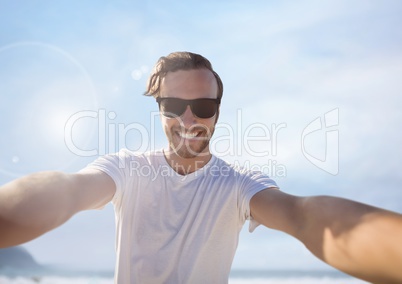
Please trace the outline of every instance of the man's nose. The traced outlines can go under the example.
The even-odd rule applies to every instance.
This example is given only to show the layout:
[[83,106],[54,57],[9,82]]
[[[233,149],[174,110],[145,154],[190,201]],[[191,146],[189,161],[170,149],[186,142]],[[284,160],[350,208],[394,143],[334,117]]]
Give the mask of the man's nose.
[[191,126],[196,122],[196,118],[192,112],[190,106],[188,105],[187,104],[186,109],[182,116],[180,117],[184,125],[184,127]]

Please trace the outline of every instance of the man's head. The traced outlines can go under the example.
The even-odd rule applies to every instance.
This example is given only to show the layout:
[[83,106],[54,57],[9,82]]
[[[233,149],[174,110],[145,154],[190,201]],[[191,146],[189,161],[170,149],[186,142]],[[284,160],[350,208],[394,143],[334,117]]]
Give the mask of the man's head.
[[180,70],[207,69],[212,72],[217,82],[218,88],[217,98],[222,98],[223,92],[223,84],[219,76],[213,69],[210,61],[201,55],[189,52],[174,52],[166,56],[161,57],[156,64],[149,78],[147,85],[147,89],[145,95],[149,96],[158,97],[160,94],[161,80],[166,76],[168,72],[174,72]]
[[165,57],[161,57],[157,63],[149,79],[146,95],[152,96],[156,98],[160,107],[162,123],[164,130],[169,142],[169,152],[186,159],[200,157],[206,157],[210,155],[209,148],[209,142],[214,131],[216,122],[219,115],[219,106],[223,91],[222,82],[218,75],[213,69],[209,61],[200,55],[188,52],[175,52]]

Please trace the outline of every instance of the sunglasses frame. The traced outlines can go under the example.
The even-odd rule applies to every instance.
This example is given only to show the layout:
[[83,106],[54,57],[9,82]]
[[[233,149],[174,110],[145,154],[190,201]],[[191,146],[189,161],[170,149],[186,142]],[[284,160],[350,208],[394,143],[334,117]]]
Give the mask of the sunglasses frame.
[[[211,98],[201,98],[189,100],[172,97],[157,97],[156,100],[159,106],[160,111],[161,109],[161,102],[165,100],[172,99],[177,100],[182,102],[186,105],[185,106],[182,113],[178,115],[172,112],[169,112],[175,115],[173,116],[165,115],[162,111],[161,114],[168,118],[172,118],[181,117],[184,113],[188,105],[189,106],[190,106],[191,111],[194,116],[201,119],[206,119],[211,118],[217,114],[219,106],[221,102],[221,98],[215,98],[217,99]],[[196,105],[197,101],[206,101],[204,100],[216,102],[217,107],[215,113],[211,116],[206,118],[200,117],[194,112],[193,107]]]

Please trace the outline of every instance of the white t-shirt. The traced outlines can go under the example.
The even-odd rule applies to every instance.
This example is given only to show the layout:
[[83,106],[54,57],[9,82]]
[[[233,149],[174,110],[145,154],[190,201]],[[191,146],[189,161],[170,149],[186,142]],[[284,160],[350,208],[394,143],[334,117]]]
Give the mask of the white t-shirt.
[[[142,153],[135,153],[123,149],[118,153],[101,157],[87,167],[97,169],[109,174],[116,184],[116,192],[112,202],[114,206],[116,218],[116,283],[227,283],[231,266],[238,243],[239,233],[246,220],[250,218],[249,201],[254,194],[266,188],[277,188],[276,183],[264,174],[237,168],[214,156],[203,168],[185,176],[179,175],[170,167],[161,151]],[[250,224],[251,231],[259,224]]]

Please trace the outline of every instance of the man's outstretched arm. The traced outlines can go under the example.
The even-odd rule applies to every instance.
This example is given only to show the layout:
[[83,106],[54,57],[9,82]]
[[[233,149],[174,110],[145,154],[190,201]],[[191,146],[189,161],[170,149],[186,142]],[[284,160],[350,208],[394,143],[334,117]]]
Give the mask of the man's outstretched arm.
[[267,227],[283,231],[297,238],[315,255],[330,265],[351,275],[375,283],[402,283],[402,215],[375,207],[345,199],[327,196],[299,197],[286,194],[278,190],[267,189],[256,194],[250,201],[251,213],[254,219]]
[[61,225],[76,213],[83,210],[100,207],[111,200],[115,191],[115,185],[112,179],[105,173],[98,171],[88,171],[84,173],[67,174],[59,172],[43,172],[30,175],[15,180],[0,187],[0,248],[17,245],[31,240]]

